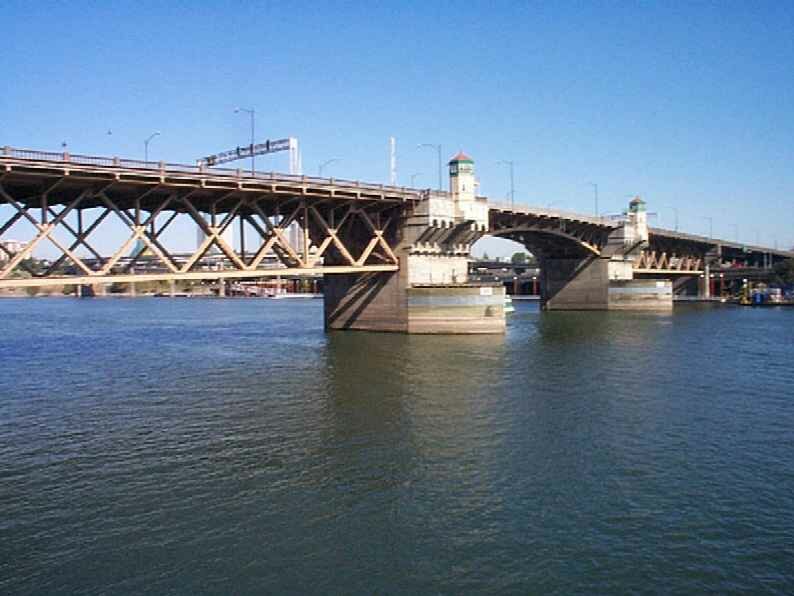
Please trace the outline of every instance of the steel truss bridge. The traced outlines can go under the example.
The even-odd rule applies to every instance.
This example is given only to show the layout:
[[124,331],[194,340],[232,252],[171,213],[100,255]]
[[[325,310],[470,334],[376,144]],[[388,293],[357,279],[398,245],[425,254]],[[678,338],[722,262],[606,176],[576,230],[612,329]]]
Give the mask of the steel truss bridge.
[[[431,191],[338,179],[229,169],[5,148],[0,149],[0,288],[14,287],[168,280],[239,279],[287,275],[395,272],[400,268],[399,247],[407,218],[431,195]],[[540,259],[599,256],[621,221],[558,210],[498,204],[478,197],[489,206],[488,228],[475,230],[465,222],[430,221],[420,243],[410,248],[412,254],[421,253],[423,245],[450,246],[462,237],[467,246],[485,233],[521,242]],[[781,259],[794,258],[794,253],[654,228],[650,229],[650,242],[633,264],[636,274],[650,276],[699,275],[712,266],[770,266]],[[189,220],[203,232],[203,240],[193,253],[178,255],[167,247],[163,235],[178,218]],[[99,227],[113,219],[126,231],[110,256],[102,255],[92,242]],[[37,247],[49,242],[61,255],[42,271],[32,267],[30,259]],[[21,225],[34,235],[17,251],[2,242],[12,238]],[[214,251],[221,255],[224,269],[207,271],[206,256]],[[224,237],[231,228],[239,229],[238,246],[232,246]]]
[[[12,287],[168,280],[233,279],[288,275],[395,271],[400,267],[392,246],[401,207],[421,199],[420,191],[351,181],[269,173],[248,174],[238,170],[31,151],[4,148],[0,155],[0,204],[11,207],[11,218],[0,222],[0,242],[22,219],[32,224],[36,235],[15,253],[0,243],[5,262],[0,262],[0,287]],[[191,255],[177,259],[162,241],[162,236],[179,216],[189,219],[204,232],[204,240]],[[128,232],[111,256],[104,256],[91,244],[92,235],[108,217],[121,223]],[[62,254],[44,271],[33,271],[28,261],[36,248],[47,240]],[[232,268],[209,271],[199,265],[210,249],[220,251]],[[151,273],[151,262],[142,273],[134,270],[145,252],[163,268],[161,273]],[[223,236],[236,222],[240,227],[239,249],[230,245]],[[63,275],[67,261],[77,270],[75,275]],[[136,244],[146,248],[129,258]],[[256,238],[246,238],[246,223]],[[277,256],[278,266],[272,265],[272,255]],[[79,248],[91,257],[78,256]],[[24,270],[26,277],[13,276]]]

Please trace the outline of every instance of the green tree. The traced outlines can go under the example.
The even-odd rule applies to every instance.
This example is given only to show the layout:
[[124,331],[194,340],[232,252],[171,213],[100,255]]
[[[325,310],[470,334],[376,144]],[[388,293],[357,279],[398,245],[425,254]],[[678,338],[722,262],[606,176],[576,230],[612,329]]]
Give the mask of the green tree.
[[527,254],[523,252],[516,252],[512,255],[511,260],[512,264],[517,265],[526,265],[528,258]]
[[790,259],[774,264],[774,273],[777,282],[785,285],[794,284],[794,259]]

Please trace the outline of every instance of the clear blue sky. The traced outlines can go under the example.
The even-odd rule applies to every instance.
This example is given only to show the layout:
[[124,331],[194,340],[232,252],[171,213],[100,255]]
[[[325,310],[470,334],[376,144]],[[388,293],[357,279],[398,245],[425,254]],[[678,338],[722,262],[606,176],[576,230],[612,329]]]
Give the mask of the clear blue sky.
[[[5,84],[0,99],[0,144],[57,151],[65,140],[71,152],[142,157],[144,138],[157,129],[163,133],[150,146],[151,158],[188,163],[203,155],[248,142],[248,119],[232,111],[238,105],[257,109],[258,140],[295,136],[301,140],[305,173],[316,173],[319,161],[341,158],[327,173],[373,181],[388,181],[387,138],[397,137],[399,182],[407,184],[411,174],[421,172],[417,185],[436,185],[436,165],[433,151],[415,149],[418,143],[442,143],[446,159],[461,148],[474,157],[483,195],[503,200],[509,189],[508,172],[497,160],[516,161],[516,201],[592,212],[594,181],[599,184],[601,211],[619,212],[633,194],[641,194],[666,226],[673,227],[673,207],[679,208],[681,229],[706,234],[706,215],[713,215],[715,235],[743,240],[794,245],[794,2],[526,3],[501,2],[255,3],[191,2],[4,3],[2,66]],[[286,155],[259,158],[260,168],[287,170]]]

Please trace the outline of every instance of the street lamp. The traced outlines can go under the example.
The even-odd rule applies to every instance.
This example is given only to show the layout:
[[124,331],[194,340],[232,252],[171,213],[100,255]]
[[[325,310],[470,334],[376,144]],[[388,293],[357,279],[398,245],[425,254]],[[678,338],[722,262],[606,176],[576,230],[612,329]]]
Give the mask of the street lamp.
[[332,158],[330,159],[325,161],[318,165],[318,177],[322,177],[322,173],[324,168],[329,165],[333,163],[341,161],[341,158]]
[[592,182],[588,184],[593,187],[594,191],[594,214],[597,218],[599,216],[598,195],[598,184],[596,183],[592,183]]
[[425,148],[434,148],[437,150],[438,166],[438,190],[441,191],[443,190],[442,165],[442,148],[441,144],[430,144],[425,143],[417,145],[417,149]]
[[255,173],[255,158],[254,154],[255,132],[255,110],[252,108],[250,109],[238,107],[233,111],[236,113],[244,112],[250,114],[251,132],[251,141],[250,145],[251,153],[251,172],[253,176]]
[[674,231],[678,232],[679,226],[679,212],[677,208],[672,206],[665,206],[664,208],[672,210],[674,214]]
[[713,238],[713,218],[709,216],[701,216],[701,218],[707,220],[709,224],[709,238]]
[[514,161],[510,160],[499,160],[497,164],[509,166],[510,176],[510,200],[511,208],[515,207],[514,206]]
[[415,179],[420,176],[424,174],[420,173],[415,173],[411,175],[410,176],[410,187],[413,188],[415,187]]
[[145,156],[145,163],[148,164],[148,146],[152,139],[160,135],[160,131],[156,131],[150,135],[144,142]]

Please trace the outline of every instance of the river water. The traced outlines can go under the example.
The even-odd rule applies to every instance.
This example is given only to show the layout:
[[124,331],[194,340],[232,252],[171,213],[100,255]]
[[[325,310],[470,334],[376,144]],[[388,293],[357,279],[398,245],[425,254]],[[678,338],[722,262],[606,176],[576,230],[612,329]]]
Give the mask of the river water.
[[0,594],[543,594],[704,593],[785,594],[794,592],[794,310],[685,306],[670,315],[598,313],[540,313],[534,304],[519,303],[504,337],[434,337],[323,331],[321,300],[143,299],[6,299],[0,307]]

